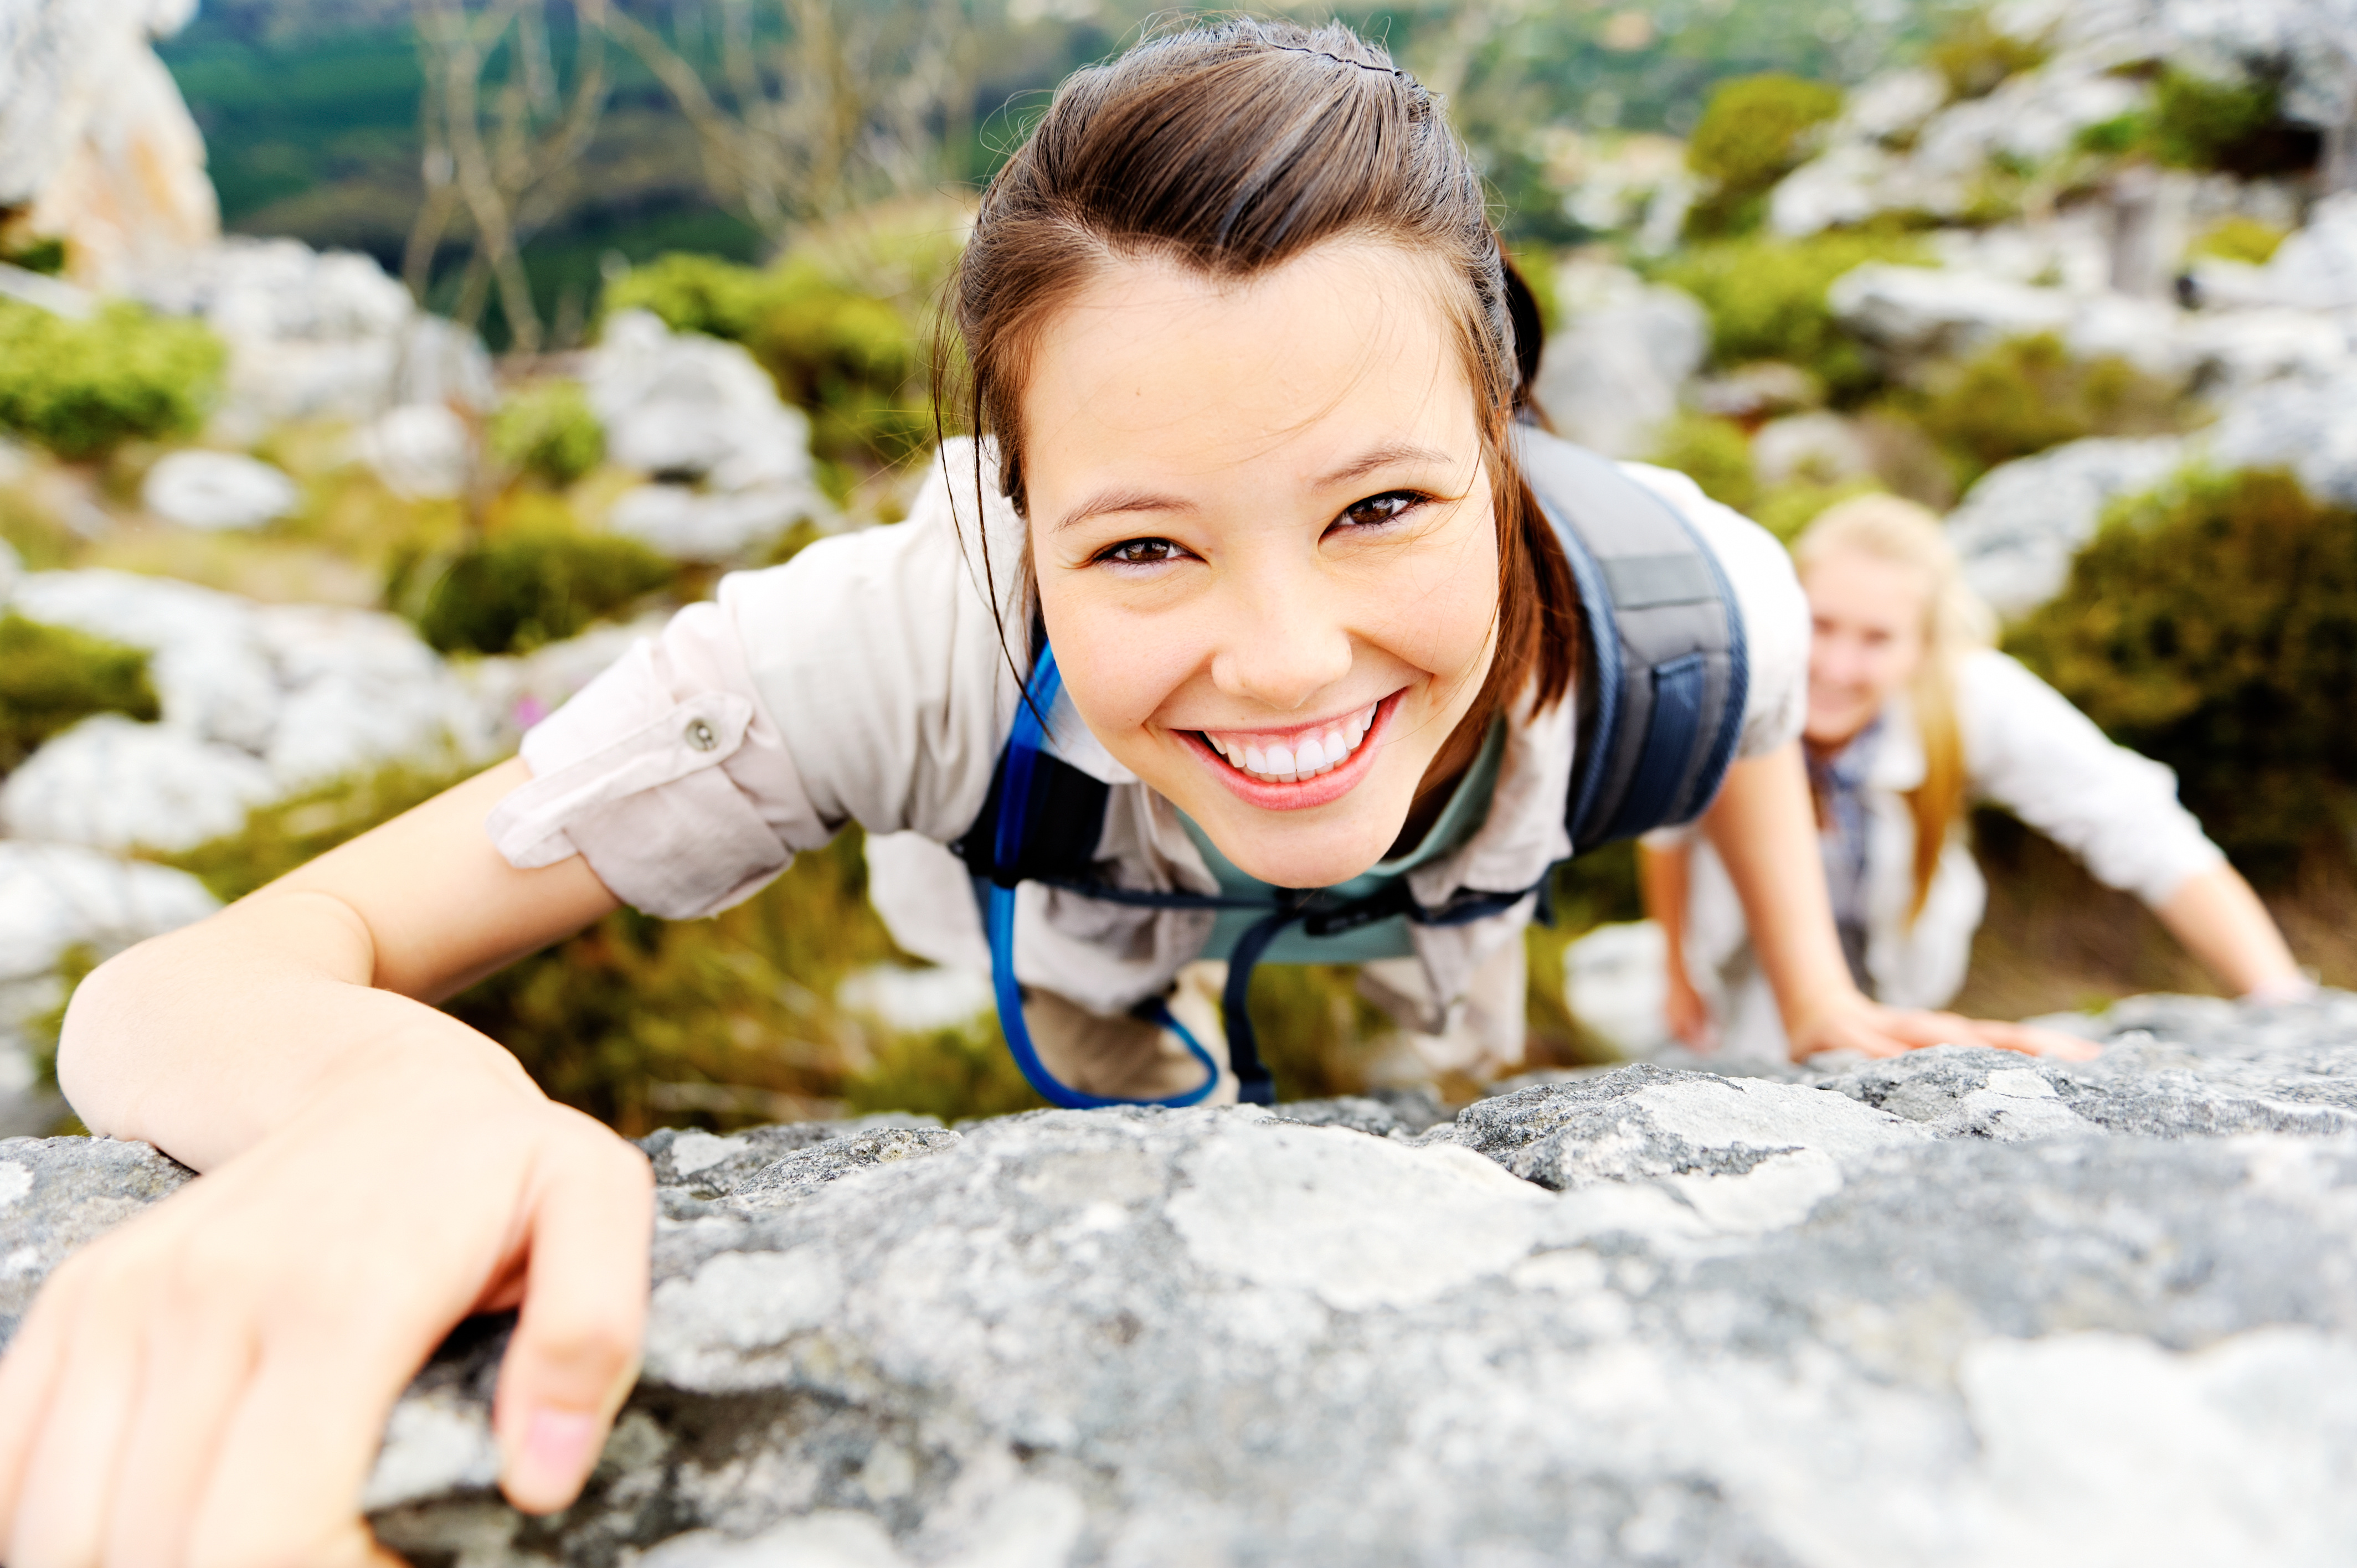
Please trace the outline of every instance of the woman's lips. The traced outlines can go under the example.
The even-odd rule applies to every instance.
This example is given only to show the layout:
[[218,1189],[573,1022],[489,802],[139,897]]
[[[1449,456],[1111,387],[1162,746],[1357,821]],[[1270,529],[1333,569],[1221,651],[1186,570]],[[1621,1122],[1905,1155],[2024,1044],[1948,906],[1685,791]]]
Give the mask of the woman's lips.
[[1271,810],[1299,810],[1327,803],[1350,791],[1371,769],[1380,738],[1404,693],[1397,693],[1333,721],[1287,731],[1184,731],[1178,732],[1230,790],[1251,804]]

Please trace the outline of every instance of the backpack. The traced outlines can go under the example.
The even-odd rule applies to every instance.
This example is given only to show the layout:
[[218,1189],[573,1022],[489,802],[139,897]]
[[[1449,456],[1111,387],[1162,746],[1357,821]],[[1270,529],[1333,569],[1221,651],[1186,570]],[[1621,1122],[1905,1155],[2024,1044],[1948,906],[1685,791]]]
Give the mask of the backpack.
[[[1514,431],[1518,460],[1568,560],[1586,624],[1576,703],[1580,731],[1565,818],[1574,854],[1699,816],[1713,800],[1731,761],[1749,692],[1746,645],[1738,606],[1718,560],[1680,513],[1604,457],[1524,424]],[[1322,889],[1276,891],[1274,900],[1112,886],[1098,875],[1095,864],[1111,787],[1050,754],[1044,723],[1063,690],[1051,649],[1042,645],[978,819],[952,847],[971,871],[991,950],[996,1005],[1011,1054],[1027,1079],[1049,1103],[1072,1109],[1140,1103],[1183,1106],[1204,1101],[1218,1083],[1215,1059],[1157,997],[1141,1005],[1137,1015],[1173,1032],[1207,1070],[1200,1088],[1164,1100],[1133,1101],[1091,1095],[1061,1083],[1041,1063],[1026,1027],[1014,965],[1015,888],[1029,880],[1108,902],[1157,908],[1265,910],[1232,948],[1222,1005],[1232,1068],[1244,1103],[1271,1103],[1274,1083],[1260,1058],[1244,1003],[1254,964],[1280,930],[1298,922],[1310,936],[1329,935],[1402,914],[1418,925],[1458,925],[1502,912],[1538,894],[1544,913],[1554,867],[1534,886],[1509,890],[1460,889],[1437,908],[1418,904],[1402,879],[1374,897],[1343,902]]]

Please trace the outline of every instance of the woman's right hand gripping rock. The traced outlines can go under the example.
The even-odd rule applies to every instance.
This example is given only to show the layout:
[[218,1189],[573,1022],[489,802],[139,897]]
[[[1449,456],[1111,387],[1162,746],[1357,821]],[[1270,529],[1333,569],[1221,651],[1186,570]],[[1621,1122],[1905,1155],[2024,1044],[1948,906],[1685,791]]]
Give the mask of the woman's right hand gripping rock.
[[[490,777],[454,791],[198,926],[123,954],[83,983],[69,1017],[59,1076],[93,1128],[153,1142],[205,1174],[68,1261],[48,1278],[0,1366],[0,1555],[10,1568],[298,1567],[391,1561],[373,1543],[358,1506],[394,1400],[439,1340],[468,1313],[519,1306],[520,1321],[500,1371],[493,1417],[507,1496],[529,1512],[562,1508],[580,1490],[636,1371],[646,1300],[652,1182],[643,1156],[592,1120],[547,1101],[498,1046],[417,1002],[597,915],[609,902],[578,862],[521,874],[471,853]],[[431,937],[415,929],[422,908],[439,910]]]

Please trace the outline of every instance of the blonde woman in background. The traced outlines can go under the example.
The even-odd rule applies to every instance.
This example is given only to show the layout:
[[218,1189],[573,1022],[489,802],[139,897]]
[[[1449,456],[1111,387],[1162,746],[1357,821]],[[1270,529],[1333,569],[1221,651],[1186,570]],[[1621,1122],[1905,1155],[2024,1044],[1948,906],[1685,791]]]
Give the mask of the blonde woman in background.
[[[1813,622],[1804,743],[1827,879],[1845,956],[1860,988],[1886,1005],[1941,1007],[1962,987],[1986,889],[1964,840],[1967,804],[1996,803],[2072,851],[2101,882],[2136,894],[2233,993],[2261,1001],[2291,1000],[2311,990],[2263,905],[2177,799],[2171,771],[2112,742],[2055,691],[1991,645],[1995,618],[1964,582],[1958,561],[1933,515],[1899,498],[1868,495],[1832,509],[1803,532],[1793,550]],[[1640,850],[1645,908],[1667,933],[1669,1028],[1687,1047],[1752,1058],[1787,1055],[1785,1034],[1755,961],[1734,884],[1703,834],[1682,832],[1652,835]]]

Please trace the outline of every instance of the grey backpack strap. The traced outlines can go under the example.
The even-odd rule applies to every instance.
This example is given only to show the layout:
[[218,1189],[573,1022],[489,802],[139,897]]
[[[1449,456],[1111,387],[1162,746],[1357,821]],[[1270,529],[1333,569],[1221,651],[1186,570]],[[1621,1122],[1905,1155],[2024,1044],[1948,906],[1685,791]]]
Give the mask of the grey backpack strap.
[[1590,632],[1579,679],[1579,750],[1566,818],[1576,854],[1660,826],[1690,822],[1711,803],[1731,761],[1748,697],[1748,662],[1740,611],[1718,559],[1683,516],[1607,459],[1527,425],[1514,431],[1518,460],[1568,557]]

